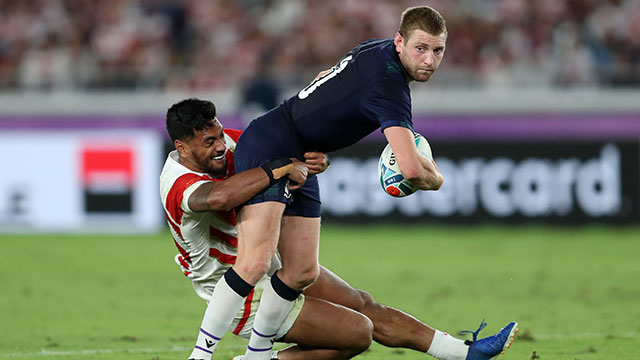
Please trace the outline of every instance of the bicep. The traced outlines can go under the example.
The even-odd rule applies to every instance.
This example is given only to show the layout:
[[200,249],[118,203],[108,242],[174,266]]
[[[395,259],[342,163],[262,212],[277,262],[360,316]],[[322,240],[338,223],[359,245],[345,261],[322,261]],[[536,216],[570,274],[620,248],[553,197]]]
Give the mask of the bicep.
[[383,129],[383,131],[392,149],[397,162],[403,176],[408,179],[413,179],[421,176],[422,170],[424,166],[416,147],[413,132],[405,127],[394,126]]
[[208,181],[210,182],[205,182],[194,188],[194,190],[189,194],[184,194],[187,196],[186,201],[188,208],[193,212],[201,212],[210,210],[210,206],[208,201],[209,195],[214,188],[218,184],[213,181]]
[[415,145],[413,132],[407,128],[399,126],[392,126],[384,129],[383,131],[391,147],[396,158],[400,163],[401,161],[413,158],[417,158],[418,153]]

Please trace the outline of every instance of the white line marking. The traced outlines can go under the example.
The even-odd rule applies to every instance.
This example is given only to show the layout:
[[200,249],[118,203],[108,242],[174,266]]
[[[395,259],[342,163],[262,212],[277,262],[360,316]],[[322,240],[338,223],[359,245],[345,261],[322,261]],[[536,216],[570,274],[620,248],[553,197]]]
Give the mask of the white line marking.
[[[173,347],[159,348],[138,348],[104,349],[93,349],[77,350],[61,351],[42,349],[38,352],[14,353],[0,354],[0,358],[23,357],[44,357],[67,356],[85,356],[99,354],[135,353],[171,352],[188,352],[193,348],[191,347],[171,346]],[[225,348],[232,349],[236,348],[240,350],[246,348],[246,345],[238,344],[234,344],[232,345],[226,345]]]
[[635,339],[640,338],[640,334],[633,332],[629,332],[625,334],[599,333],[592,333],[558,334],[540,334],[532,333],[533,339],[548,340],[561,340],[570,339],[574,340],[589,339],[596,339],[600,338],[605,339]]

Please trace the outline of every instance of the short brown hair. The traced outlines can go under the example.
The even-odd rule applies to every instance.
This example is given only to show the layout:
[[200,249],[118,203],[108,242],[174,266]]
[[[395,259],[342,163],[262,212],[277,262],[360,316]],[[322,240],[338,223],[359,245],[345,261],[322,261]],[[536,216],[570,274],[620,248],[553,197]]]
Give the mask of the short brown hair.
[[398,32],[404,37],[408,37],[410,32],[416,29],[422,30],[432,35],[439,35],[443,33],[447,34],[446,23],[443,17],[434,9],[428,6],[409,7],[402,13],[400,25]]

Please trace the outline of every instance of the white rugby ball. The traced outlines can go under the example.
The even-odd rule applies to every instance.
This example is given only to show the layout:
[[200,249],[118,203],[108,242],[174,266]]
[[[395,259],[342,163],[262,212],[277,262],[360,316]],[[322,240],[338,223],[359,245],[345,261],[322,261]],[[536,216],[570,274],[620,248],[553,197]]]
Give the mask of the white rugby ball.
[[[379,158],[378,168],[378,172],[380,183],[384,191],[388,194],[395,197],[405,197],[419,190],[403,177],[391,147],[388,143]],[[429,159],[432,159],[432,152],[428,141],[420,134],[414,132],[414,140],[419,154]]]

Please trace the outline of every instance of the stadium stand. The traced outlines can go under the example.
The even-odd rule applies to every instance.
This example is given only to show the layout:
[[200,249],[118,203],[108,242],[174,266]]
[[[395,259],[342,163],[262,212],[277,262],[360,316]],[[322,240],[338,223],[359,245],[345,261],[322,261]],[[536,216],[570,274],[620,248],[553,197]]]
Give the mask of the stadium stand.
[[[404,7],[425,2],[370,0],[272,0],[268,1],[246,0],[207,1],[203,0],[169,0],[155,1],[133,0],[45,0],[23,1],[0,0],[0,90],[32,89],[45,91],[66,90],[118,90],[207,91],[248,84],[255,78],[267,79],[277,86],[299,86],[315,76],[318,71],[333,65],[340,56],[357,42],[372,37],[388,37],[394,33],[398,15]],[[435,0],[427,2],[440,10],[448,21],[450,36],[446,60],[434,82],[446,87],[522,87],[640,87],[640,21],[640,3],[635,0]]]

